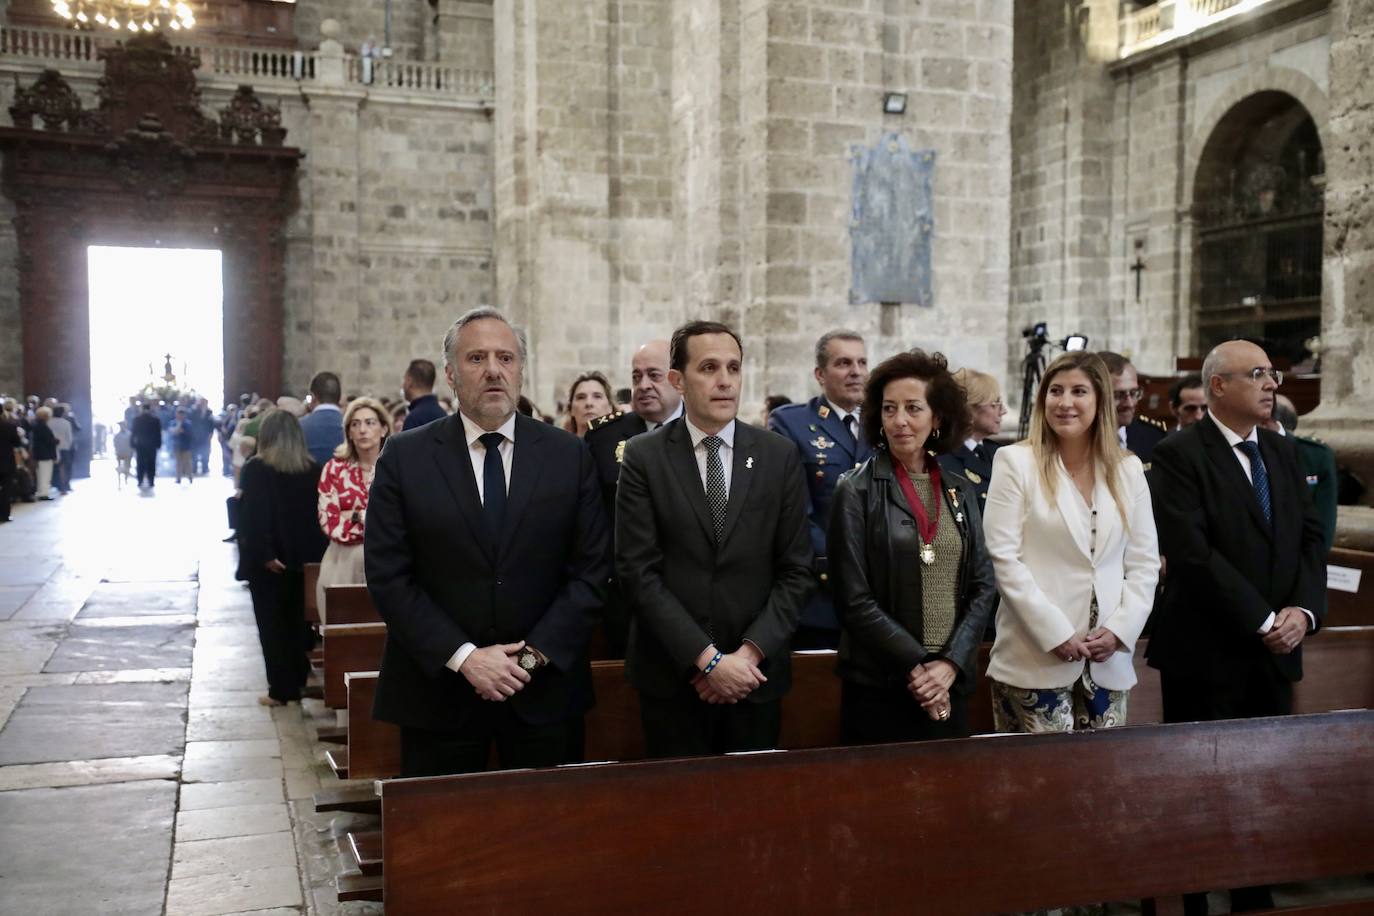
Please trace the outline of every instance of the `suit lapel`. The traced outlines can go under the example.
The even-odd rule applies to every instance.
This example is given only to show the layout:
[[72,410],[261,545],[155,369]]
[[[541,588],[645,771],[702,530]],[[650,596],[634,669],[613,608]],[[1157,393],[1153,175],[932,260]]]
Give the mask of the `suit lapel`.
[[[1120,519],[1118,510],[1104,476],[1100,474],[1095,478],[1094,493],[1094,507],[1096,511],[1096,536],[1092,556],[1096,559],[1106,556],[1108,547],[1120,527]],[[1093,534],[1090,527],[1089,535]]]
[[[1229,482],[1235,494],[1247,508],[1258,528],[1268,536],[1272,538],[1272,527],[1264,517],[1252,481],[1247,478],[1231,447],[1222,433],[1210,418],[1205,418],[1197,424],[1207,457],[1219,474]],[[1271,473],[1271,503],[1273,491],[1273,477]],[[1266,457],[1262,451],[1262,460]]]
[[536,487],[543,465],[537,458],[540,440],[546,435],[541,423],[517,414],[516,420],[514,449],[506,509],[500,539],[498,558],[506,554],[525,510]]
[[691,506],[709,541],[714,544],[714,528],[701,477],[685,422],[680,418],[671,423],[666,444],[669,461],[678,479],[679,485],[686,499]]
[[439,447],[434,451],[436,464],[457,505],[460,515],[468,527],[473,539],[487,555],[489,559],[494,561],[490,539],[485,532],[482,511],[463,425],[460,417],[456,415],[436,424],[435,441]]
[[889,503],[897,508],[915,522],[916,518],[895,475],[894,463],[889,452],[883,451],[878,456],[874,465],[874,480],[885,480]]
[[755,471],[752,466],[757,463],[752,454],[752,448],[755,443],[753,428],[737,420],[735,428],[730,489],[727,505],[727,512],[722,534],[721,545],[726,544],[745,504]]

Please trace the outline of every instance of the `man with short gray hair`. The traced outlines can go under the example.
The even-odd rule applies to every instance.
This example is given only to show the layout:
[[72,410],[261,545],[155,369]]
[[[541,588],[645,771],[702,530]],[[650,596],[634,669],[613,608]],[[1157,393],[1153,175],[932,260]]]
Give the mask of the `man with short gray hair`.
[[422,776],[485,770],[493,745],[501,768],[552,766],[581,759],[584,716],[593,701],[587,647],[602,608],[602,589],[610,573],[609,536],[591,455],[582,441],[564,431],[516,413],[526,350],[522,336],[497,310],[482,307],[460,317],[444,336],[445,376],[458,401],[457,415],[391,436],[377,463],[369,500],[364,552],[368,589],[388,629],[373,715],[401,727],[401,775]]

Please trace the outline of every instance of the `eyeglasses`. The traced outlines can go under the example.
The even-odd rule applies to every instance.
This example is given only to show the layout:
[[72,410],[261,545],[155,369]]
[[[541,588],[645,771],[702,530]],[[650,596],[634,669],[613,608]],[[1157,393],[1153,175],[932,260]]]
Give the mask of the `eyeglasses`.
[[1139,400],[1143,394],[1143,389],[1138,387],[1137,388],[1114,391],[1114,396],[1117,401],[1130,400]]
[[1273,380],[1276,385],[1281,385],[1283,381],[1284,375],[1282,371],[1271,368],[1261,367],[1254,367],[1256,368],[1243,372],[1238,372],[1216,373],[1222,376],[1234,376],[1238,375],[1246,377],[1255,382],[1260,382],[1266,376]]

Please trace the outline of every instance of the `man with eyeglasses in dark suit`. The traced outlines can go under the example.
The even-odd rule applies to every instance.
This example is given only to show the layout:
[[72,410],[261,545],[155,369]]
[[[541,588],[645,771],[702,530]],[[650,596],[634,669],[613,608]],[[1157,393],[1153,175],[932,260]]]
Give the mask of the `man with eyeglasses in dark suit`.
[[1148,472],[1151,466],[1154,447],[1168,434],[1167,426],[1160,421],[1140,416],[1138,412],[1138,405],[1143,393],[1136,369],[1126,357],[1111,351],[1102,351],[1097,354],[1106,362],[1112,380],[1118,428],[1117,435],[1121,445],[1139,458]]
[[[1287,715],[1293,710],[1293,683],[1302,677],[1301,641],[1319,628],[1325,613],[1326,572],[1323,534],[1293,442],[1265,428],[1282,377],[1259,346],[1240,340],[1216,346],[1202,366],[1209,407],[1208,417],[1158,444],[1150,480],[1160,551],[1168,563],[1164,591],[1157,604],[1147,660],[1160,671],[1164,720],[1169,723]],[[1271,907],[1273,901],[1267,886],[1232,890],[1232,912]],[[1185,897],[1185,913],[1206,914],[1206,895],[1196,894]]]

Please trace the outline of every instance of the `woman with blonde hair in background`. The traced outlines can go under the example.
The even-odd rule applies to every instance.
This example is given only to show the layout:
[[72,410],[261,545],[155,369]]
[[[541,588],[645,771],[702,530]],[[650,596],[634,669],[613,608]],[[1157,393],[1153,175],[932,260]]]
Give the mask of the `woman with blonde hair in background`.
[[324,467],[318,485],[317,515],[320,528],[330,540],[322,561],[316,588],[316,599],[322,623],[326,622],[325,589],[331,585],[364,584],[363,545],[368,498],[376,461],[392,428],[387,409],[372,397],[359,397],[348,403],[343,415],[345,439]]
[[1128,691],[1136,682],[1132,658],[1136,641],[1151,610],[1160,563],[1149,491],[1140,459],[1120,449],[1117,437],[1111,379],[1104,362],[1094,353],[1074,352],[1062,355],[1047,368],[1038,390],[1028,440],[998,450],[984,517],[985,536],[1001,597],[989,669],[995,728],[1002,732],[1070,731],[1123,725],[1126,720]]
[[572,383],[569,390],[567,416],[562,427],[580,437],[584,437],[593,420],[613,412],[614,408],[613,394],[609,382],[601,372],[589,371],[578,376]]
[[990,438],[1000,433],[1002,420],[1006,413],[998,382],[992,375],[970,368],[962,368],[953,373],[953,378],[965,392],[971,416],[971,422],[965,439],[940,456],[940,465],[945,472],[958,474],[972,483],[978,495],[980,510],[985,505],[992,474],[993,463],[999,444]]

